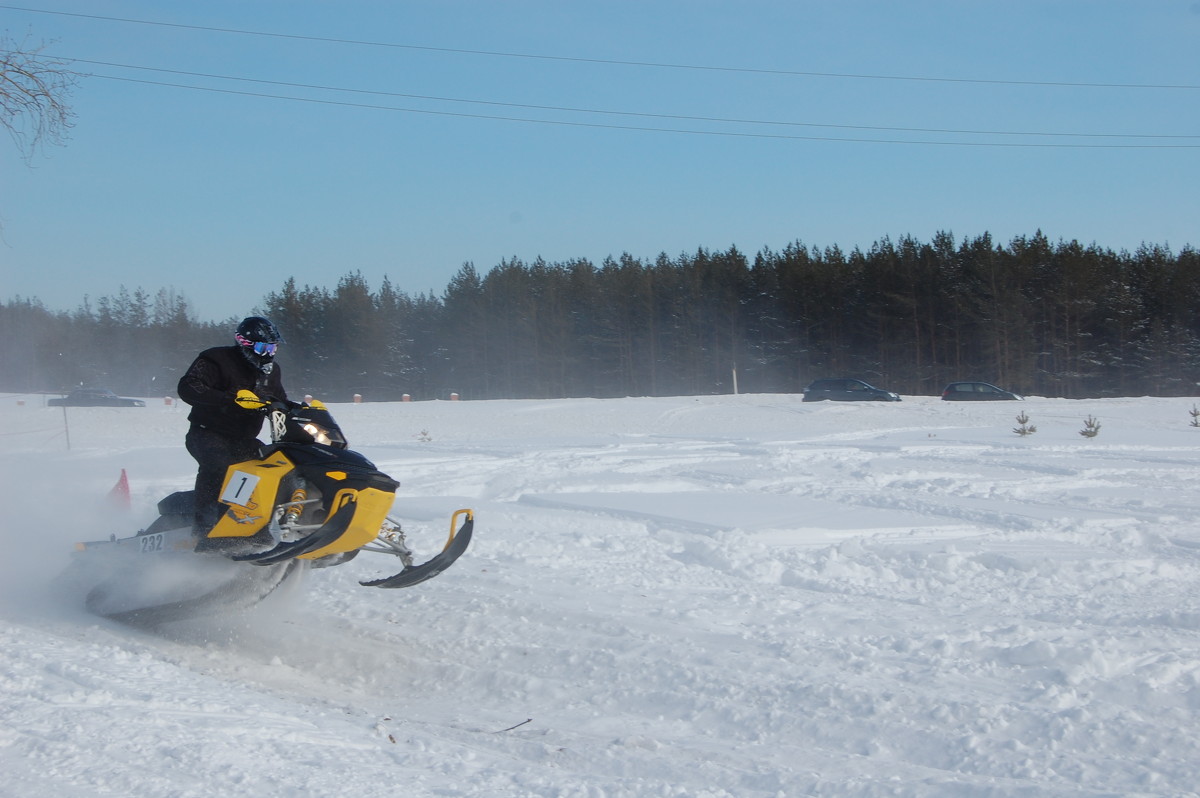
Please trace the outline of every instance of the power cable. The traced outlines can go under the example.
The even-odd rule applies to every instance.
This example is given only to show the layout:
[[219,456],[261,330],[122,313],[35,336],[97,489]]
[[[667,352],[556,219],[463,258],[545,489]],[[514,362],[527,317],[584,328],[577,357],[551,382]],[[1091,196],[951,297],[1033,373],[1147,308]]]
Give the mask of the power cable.
[[710,131],[608,124],[602,123],[539,119],[398,107],[243,91],[96,74],[90,76],[109,80],[234,95],[338,106],[429,115],[576,127],[746,138],[864,143],[929,145],[942,146],[1096,149],[1185,149],[1200,148],[1199,144],[1068,144],[1003,142],[960,142],[789,135],[727,131]]
[[639,112],[514,103],[340,87],[271,80],[143,66],[59,56],[72,62],[203,78],[225,80],[304,89],[445,102],[548,111],[732,124],[758,125],[941,134],[1047,137],[1147,139],[1199,139],[1200,135],[1091,133],[1067,133],[1036,131],[1005,131],[882,126],[780,121]]
[[167,22],[39,9],[0,4],[0,9],[98,20],[123,23],[242,35],[371,47],[402,49],[482,56],[664,69],[846,79],[1050,87],[1182,90],[1198,90],[1199,84],[1152,84],[982,79],[846,73],[753,68],[591,58],[428,46],[271,32]]

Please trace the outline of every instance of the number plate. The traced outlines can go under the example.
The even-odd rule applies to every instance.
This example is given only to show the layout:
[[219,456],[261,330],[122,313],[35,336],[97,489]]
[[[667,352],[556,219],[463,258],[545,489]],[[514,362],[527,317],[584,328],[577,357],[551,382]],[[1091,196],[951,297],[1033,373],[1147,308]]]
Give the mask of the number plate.
[[250,500],[259,481],[260,477],[254,474],[238,471],[234,471],[230,477],[223,492],[219,498],[225,503],[242,506],[249,506]]

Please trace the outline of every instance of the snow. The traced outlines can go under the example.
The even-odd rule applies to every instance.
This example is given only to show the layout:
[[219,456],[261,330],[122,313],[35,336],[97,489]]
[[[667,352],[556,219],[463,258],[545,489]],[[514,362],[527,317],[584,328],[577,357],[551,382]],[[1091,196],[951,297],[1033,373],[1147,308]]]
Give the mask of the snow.
[[[459,563],[432,581],[398,592],[356,585],[395,568],[369,556],[309,574],[305,584],[241,614],[139,630],[88,615],[56,581],[76,540],[129,534],[150,521],[158,497],[190,486],[194,463],[182,448],[186,409],[157,400],[135,409],[47,409],[37,397],[0,396],[0,471],[9,505],[0,540],[0,796],[357,796],[703,797],[814,796],[1187,796],[1200,788],[1200,429],[1191,425],[1194,400],[1153,398],[960,403],[907,395],[900,404],[801,403],[799,395],[759,395],[591,400],[330,404],[353,445],[402,482],[395,509],[421,559],[441,548],[454,509],[475,508],[476,538]],[[125,468],[133,507],[117,514],[102,501]],[[1020,437],[1015,416],[1023,409],[1038,432]],[[1102,423],[1096,438],[1079,434],[1088,415]]]

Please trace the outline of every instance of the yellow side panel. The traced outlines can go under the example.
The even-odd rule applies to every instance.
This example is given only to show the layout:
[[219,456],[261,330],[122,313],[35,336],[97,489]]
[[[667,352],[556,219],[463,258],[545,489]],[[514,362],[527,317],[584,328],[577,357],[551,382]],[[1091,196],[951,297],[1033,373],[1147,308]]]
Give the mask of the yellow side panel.
[[302,556],[297,559],[315,559],[332,554],[346,552],[358,549],[375,539],[394,501],[394,493],[372,488],[360,490],[345,489],[337,493],[331,505],[334,512],[348,502],[355,503],[356,509],[349,528],[340,538],[327,546]]
[[211,538],[248,537],[253,535],[269,523],[278,493],[280,482],[294,467],[293,463],[280,453],[276,452],[267,461],[248,461],[231,465],[227,471],[219,499],[227,508],[208,535]]

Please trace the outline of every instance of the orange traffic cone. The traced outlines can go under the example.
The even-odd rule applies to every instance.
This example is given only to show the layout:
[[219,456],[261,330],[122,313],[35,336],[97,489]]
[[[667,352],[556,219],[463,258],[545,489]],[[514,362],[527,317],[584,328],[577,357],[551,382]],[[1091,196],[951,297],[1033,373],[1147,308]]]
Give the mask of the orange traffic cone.
[[108,498],[112,506],[120,509],[127,510],[131,508],[131,503],[130,490],[126,470],[122,468],[120,476],[116,484],[109,492]]

